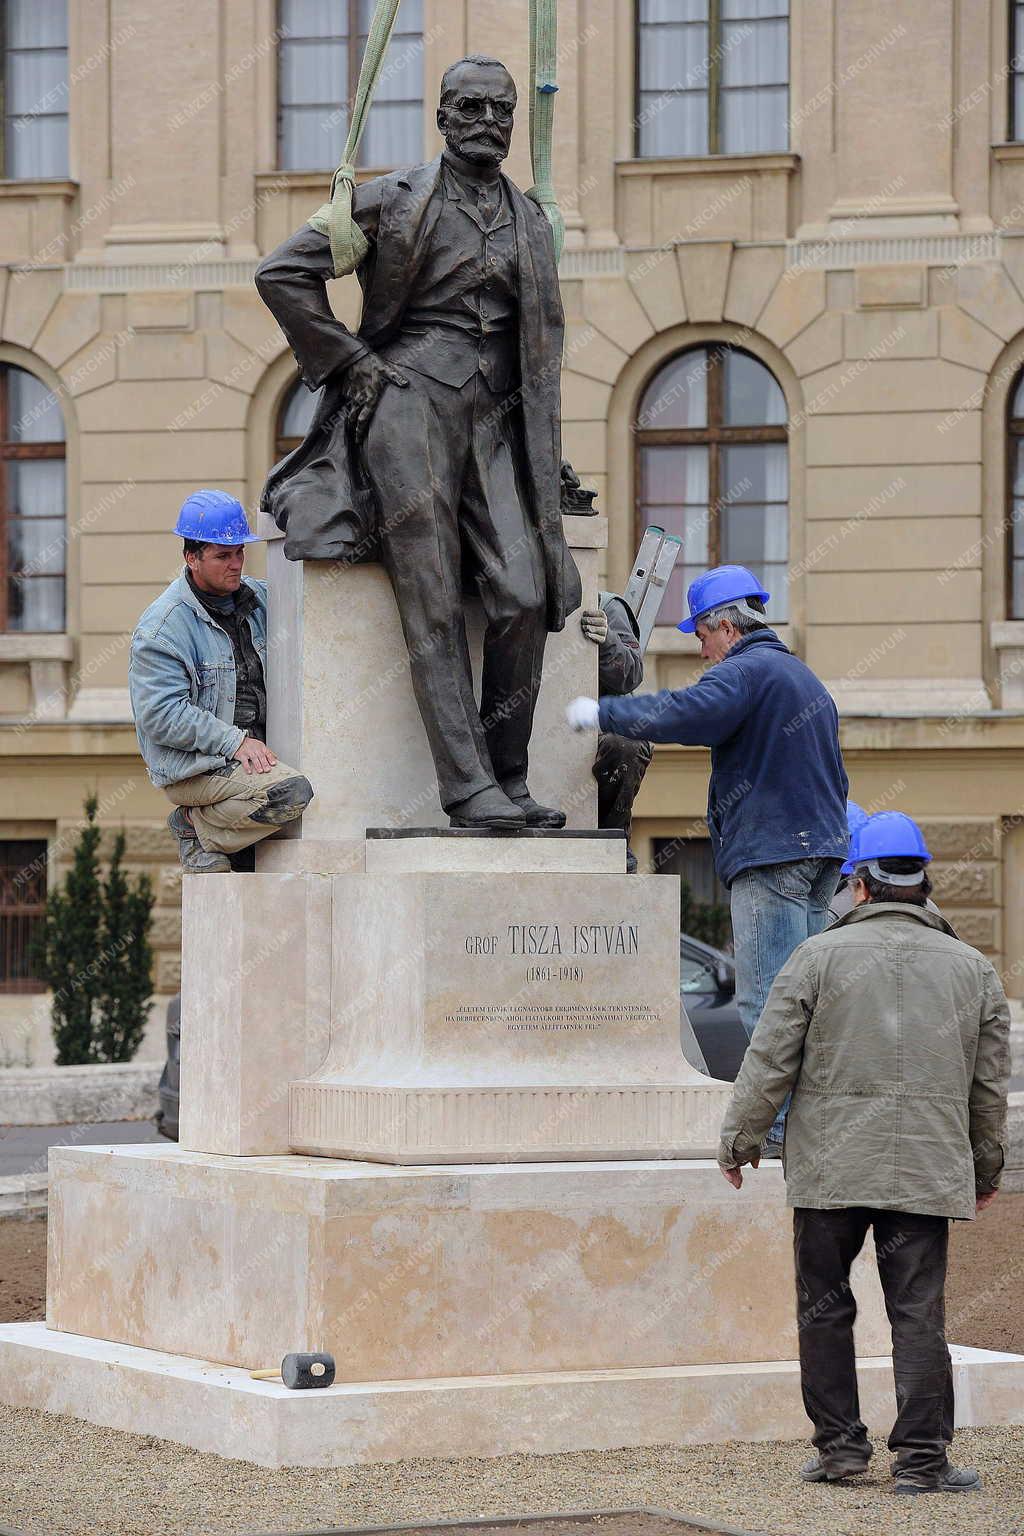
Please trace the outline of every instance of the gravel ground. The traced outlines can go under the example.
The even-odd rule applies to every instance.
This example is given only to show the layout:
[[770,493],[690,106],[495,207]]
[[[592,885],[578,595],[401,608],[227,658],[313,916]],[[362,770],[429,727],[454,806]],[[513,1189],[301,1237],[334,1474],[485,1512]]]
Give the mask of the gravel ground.
[[935,1496],[904,1502],[892,1494],[884,1443],[876,1441],[875,1470],[860,1485],[825,1487],[800,1484],[795,1475],[808,1450],[803,1443],[625,1450],[541,1457],[425,1461],[339,1470],[290,1469],[271,1471],[61,1417],[0,1408],[0,1521],[39,1536],[213,1536],[223,1533],[288,1532],[313,1528],[590,1508],[656,1507],[776,1536],[1010,1536],[1024,1531],[1024,1429],[968,1430],[956,1436],[959,1463],[978,1466],[987,1483],[980,1494]]
[[[652,1506],[776,1536],[1024,1536],[1024,1428],[960,1430],[953,1451],[958,1464],[978,1466],[987,1484],[982,1494],[897,1501],[891,1491],[884,1442],[876,1441],[875,1470],[862,1483],[840,1488],[801,1485],[795,1475],[809,1449],[804,1442],[634,1450],[487,1460],[427,1461],[332,1471],[301,1469],[272,1471],[70,1419],[0,1406],[0,1523],[40,1536],[213,1536],[459,1517],[520,1515],[555,1510]],[[978,1347],[1024,1351],[1024,1195],[1005,1196],[975,1224],[954,1226],[948,1294],[950,1336]],[[44,1221],[0,1221],[0,1321],[43,1316],[45,1225]]]

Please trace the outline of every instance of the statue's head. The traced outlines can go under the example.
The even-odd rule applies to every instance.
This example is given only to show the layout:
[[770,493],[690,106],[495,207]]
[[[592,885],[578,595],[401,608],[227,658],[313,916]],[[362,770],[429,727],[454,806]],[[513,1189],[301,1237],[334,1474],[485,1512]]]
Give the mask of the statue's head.
[[437,124],[450,150],[469,162],[494,167],[500,164],[509,153],[517,94],[511,75],[498,59],[478,54],[461,59],[447,69],[442,78]]

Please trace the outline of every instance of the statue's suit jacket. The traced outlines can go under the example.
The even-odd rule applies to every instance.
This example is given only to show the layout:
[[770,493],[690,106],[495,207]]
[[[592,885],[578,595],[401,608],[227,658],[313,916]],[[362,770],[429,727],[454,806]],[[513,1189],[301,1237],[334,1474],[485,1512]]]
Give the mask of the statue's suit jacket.
[[[325,385],[313,423],[303,443],[270,471],[261,505],[285,532],[285,555],[291,559],[326,559],[352,563],[379,558],[375,505],[366,472],[347,427],[339,368],[396,338],[441,207],[439,157],[428,164],[375,179],[355,188],[353,215],[371,246],[357,273],[363,292],[362,318],[355,336],[332,315],[323,284],[333,275],[328,237],[308,224],[267,257],[256,272],[256,286],[288,338],[306,384],[313,390]],[[549,630],[559,630],[581,601],[580,578],[564,539],[560,506],[560,378],[564,324],[551,227],[539,205],[502,177],[513,212],[517,242],[519,286],[518,338],[521,384],[519,391],[524,451],[519,469],[523,492],[541,541],[546,577]]]

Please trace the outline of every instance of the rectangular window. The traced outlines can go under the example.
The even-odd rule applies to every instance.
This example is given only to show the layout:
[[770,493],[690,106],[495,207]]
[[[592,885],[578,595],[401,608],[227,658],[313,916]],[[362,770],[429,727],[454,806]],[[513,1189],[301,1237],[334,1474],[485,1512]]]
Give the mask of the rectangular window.
[[66,0],[3,0],[0,10],[4,56],[3,171],[4,179],[62,179],[69,174],[68,143],[68,32]]
[[1024,0],[1011,0],[1008,9],[1009,33],[1009,104],[1008,117],[1009,123],[1008,140],[1020,141],[1024,135]]
[[0,993],[23,993],[43,990],[43,985],[32,973],[29,958],[31,941],[44,917],[47,889],[47,844],[45,840],[0,840]]
[[789,0],[637,0],[636,89],[636,154],[640,157],[700,156],[721,153],[763,153],[788,149]]
[[[340,161],[348,129],[350,105],[354,98],[375,0],[279,0],[278,113],[279,166],[283,170],[333,170]],[[402,0],[388,53],[385,58],[357,157],[360,166],[385,169],[413,164],[423,157],[423,29],[422,0]]]

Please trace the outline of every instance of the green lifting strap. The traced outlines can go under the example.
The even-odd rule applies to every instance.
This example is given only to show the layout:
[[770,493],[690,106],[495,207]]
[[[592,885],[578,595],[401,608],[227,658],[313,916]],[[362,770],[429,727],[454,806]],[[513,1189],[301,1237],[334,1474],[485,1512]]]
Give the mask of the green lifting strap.
[[564,220],[558,205],[552,177],[552,159],[554,96],[558,89],[555,78],[557,43],[556,0],[530,0],[530,138],[533,185],[527,192],[541,207],[553,229],[556,262],[561,256],[565,230]]
[[[329,236],[336,278],[354,272],[367,252],[368,243],[351,215],[356,155],[392,35],[400,0],[377,0],[362,60],[356,95],[342,160],[332,180],[331,197],[307,220],[312,227]],[[564,237],[564,221],[557,203],[552,178],[552,151],[557,31],[556,0],[530,0],[530,131],[531,161],[534,184],[526,193],[540,205],[552,227],[557,261],[561,254]]]
[[339,278],[355,271],[368,249],[368,243],[352,216],[352,199],[355,180],[355,159],[393,31],[400,0],[377,0],[366,43],[343,156],[332,182],[330,200],[319,208],[308,222],[321,233],[329,235],[335,274]]

